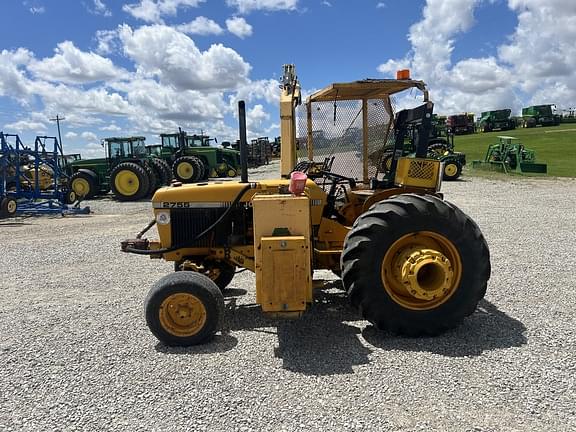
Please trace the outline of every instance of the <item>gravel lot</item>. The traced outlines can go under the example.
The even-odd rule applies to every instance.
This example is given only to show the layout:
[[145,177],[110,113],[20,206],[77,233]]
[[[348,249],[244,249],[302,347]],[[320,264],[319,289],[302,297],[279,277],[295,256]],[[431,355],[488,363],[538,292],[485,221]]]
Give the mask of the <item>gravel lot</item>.
[[[173,269],[170,263],[119,253],[119,240],[134,236],[151,217],[149,202],[119,203],[106,199],[88,202],[94,212],[91,216],[21,218],[0,222],[0,275],[0,430],[144,430],[251,430],[496,431],[576,431],[576,373],[575,304],[576,180],[526,179],[501,180],[466,176],[461,181],[444,184],[445,196],[477,220],[491,248],[493,272],[486,298],[476,313],[457,329],[437,338],[407,339],[377,332],[351,309],[341,291],[332,288],[318,293],[316,304],[301,320],[290,322],[267,321],[254,305],[254,276],[248,272],[237,275],[226,295],[227,321],[225,330],[210,344],[186,349],[169,349],[159,344],[147,329],[143,317],[143,300],[152,283]],[[265,176],[264,168],[255,176]]]

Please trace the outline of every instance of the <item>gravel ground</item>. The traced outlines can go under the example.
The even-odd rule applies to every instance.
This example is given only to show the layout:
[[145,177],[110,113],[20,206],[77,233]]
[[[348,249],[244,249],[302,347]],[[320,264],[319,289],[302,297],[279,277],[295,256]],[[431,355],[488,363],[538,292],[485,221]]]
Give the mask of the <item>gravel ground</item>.
[[[135,235],[151,217],[149,202],[119,203],[106,199],[89,202],[94,213],[90,216],[21,218],[0,223],[0,275],[0,430],[167,430],[248,430],[499,431],[576,431],[575,280],[573,276],[576,215],[576,180],[524,179],[503,180],[465,177],[463,181],[444,183],[445,196],[477,220],[491,248],[493,272],[486,298],[461,327],[437,338],[409,339],[378,332],[351,309],[341,291],[332,288],[320,292],[311,310],[299,321],[277,322],[264,318],[254,303],[254,276],[248,272],[237,275],[226,295],[227,324],[211,344],[185,349],[169,349],[159,344],[147,329],[143,317],[143,300],[152,283],[173,269],[170,263],[119,253],[119,240]],[[264,176],[270,167],[261,169],[253,178]]]

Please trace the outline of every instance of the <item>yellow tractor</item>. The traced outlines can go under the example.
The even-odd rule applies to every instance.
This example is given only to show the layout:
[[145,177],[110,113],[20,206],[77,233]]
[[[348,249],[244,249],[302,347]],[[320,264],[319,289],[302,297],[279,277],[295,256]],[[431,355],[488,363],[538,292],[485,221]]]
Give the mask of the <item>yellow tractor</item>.
[[[242,176],[240,181],[222,181],[183,185],[179,183],[158,190],[152,198],[154,220],[133,239],[122,241],[122,250],[175,262],[176,271],[160,279],[151,289],[145,301],[145,319],[152,333],[165,345],[195,345],[209,340],[221,326],[224,310],[223,291],[232,280],[238,268],[255,272],[257,302],[265,313],[277,318],[294,318],[303,314],[314,299],[313,289],[320,285],[314,278],[314,271],[324,269],[339,275],[352,304],[362,317],[379,328],[405,335],[435,335],[455,326],[473,312],[485,293],[490,273],[489,250],[482,234],[475,222],[454,205],[444,200],[440,192],[442,167],[441,161],[426,158],[428,137],[433,108],[425,84],[403,75],[396,79],[382,79],[333,84],[311,95],[301,104],[300,86],[293,65],[285,65],[281,86],[281,179],[248,182],[246,159],[245,106],[239,102]],[[413,88],[423,93],[423,105],[394,114],[392,95]],[[373,159],[374,152],[392,145],[395,149],[393,159],[384,173],[380,172],[381,162]],[[416,154],[403,158],[404,140],[414,136]],[[155,224],[160,240],[151,241],[142,237]]]

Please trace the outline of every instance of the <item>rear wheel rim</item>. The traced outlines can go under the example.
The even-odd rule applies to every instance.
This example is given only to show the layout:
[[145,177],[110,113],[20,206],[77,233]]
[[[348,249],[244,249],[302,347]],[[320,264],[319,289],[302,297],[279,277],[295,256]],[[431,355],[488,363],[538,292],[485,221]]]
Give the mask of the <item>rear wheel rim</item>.
[[182,162],[178,164],[177,168],[177,172],[178,176],[182,178],[187,180],[193,177],[194,169],[191,163],[187,162]]
[[206,323],[207,317],[207,312],[205,306],[199,298],[189,293],[177,293],[169,296],[163,301],[160,307],[159,314],[160,322],[165,331],[174,336],[181,337],[188,337],[193,336],[200,332]]
[[406,235],[395,241],[387,251],[382,262],[381,271],[381,278],[385,290],[393,301],[404,308],[415,310],[429,310],[439,306],[453,296],[458,289],[462,275],[462,265],[459,253],[453,243],[441,234],[427,231],[423,231]]
[[129,170],[121,170],[116,176],[114,181],[117,191],[124,196],[131,196],[137,193],[140,187],[140,182],[137,175],[133,172]]
[[72,190],[79,196],[86,196],[90,191],[90,185],[88,181],[86,179],[82,178],[76,178],[72,183]]

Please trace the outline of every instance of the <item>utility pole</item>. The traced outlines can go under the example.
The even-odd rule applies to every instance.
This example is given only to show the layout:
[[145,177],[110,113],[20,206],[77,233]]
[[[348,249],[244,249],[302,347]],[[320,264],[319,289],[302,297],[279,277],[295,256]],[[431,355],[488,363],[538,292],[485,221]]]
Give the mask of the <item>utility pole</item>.
[[63,150],[61,137],[60,126],[60,121],[66,119],[63,117],[61,117],[57,114],[55,118],[48,119],[51,121],[56,121],[57,123],[58,136],[59,144],[59,149],[62,156],[63,156]]

